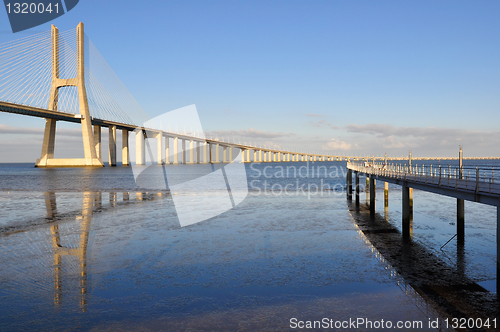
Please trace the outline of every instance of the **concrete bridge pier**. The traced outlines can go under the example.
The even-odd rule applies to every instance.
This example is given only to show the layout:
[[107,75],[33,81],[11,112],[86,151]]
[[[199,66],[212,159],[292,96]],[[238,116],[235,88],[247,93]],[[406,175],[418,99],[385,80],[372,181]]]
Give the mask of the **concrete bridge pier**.
[[166,136],[165,137],[165,163],[166,165],[170,165],[170,137]]
[[227,162],[232,163],[233,163],[234,160],[233,155],[233,148],[231,145],[229,148],[228,146],[229,152],[229,161]]
[[188,164],[194,164],[194,142],[195,141],[191,140],[189,142],[189,162],[186,163]]
[[109,129],[109,166],[116,166],[116,126],[114,126],[110,125],[108,129]]
[[94,125],[93,127],[94,145],[96,152],[96,157],[102,160],[101,138],[101,126],[97,125]]
[[203,143],[199,142],[194,143],[196,144],[196,163],[199,164],[201,163],[200,155],[201,155],[202,144]]
[[204,164],[208,164],[208,144],[209,146],[208,142],[204,141],[202,146],[203,156],[203,161],[200,163]]
[[247,149],[246,151],[247,155],[246,158],[246,162],[251,162],[250,157],[250,149]]
[[181,139],[181,150],[182,160],[182,164],[186,164],[187,160],[186,153],[186,141],[185,139]]
[[173,140],[173,165],[177,165],[179,164],[178,159],[178,137],[174,137]]
[[162,157],[163,151],[163,132],[161,131],[158,132],[156,136],[157,142],[157,164],[159,165],[163,165],[163,155]]
[[[128,166],[130,165],[129,146],[128,137],[129,139],[129,133],[127,130],[123,129],[122,132],[122,166]],[[98,156],[99,159],[102,159],[100,158],[102,157]]]
[[136,132],[136,165],[144,165],[145,163],[145,143],[144,134],[143,130],[140,130]]

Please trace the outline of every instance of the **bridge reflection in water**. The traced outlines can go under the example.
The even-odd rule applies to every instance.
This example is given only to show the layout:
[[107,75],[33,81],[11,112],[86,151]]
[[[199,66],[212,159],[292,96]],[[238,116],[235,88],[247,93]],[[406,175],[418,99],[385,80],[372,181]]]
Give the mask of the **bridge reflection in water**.
[[390,272],[391,276],[407,295],[413,295],[416,306],[426,313],[436,311],[444,318],[480,318],[485,319],[499,317],[498,304],[496,294],[489,292],[466,275],[466,265],[464,257],[464,246],[457,245],[456,261],[454,266],[442,260],[423,245],[410,238],[403,237],[401,231],[394,226],[389,220],[389,211],[387,206],[383,215],[378,213],[370,214],[369,204],[358,204],[348,201],[348,208],[354,224],[359,234],[371,249],[377,259],[383,263]]
[[[3,233],[0,254],[2,258],[2,269],[0,275],[3,291],[9,293],[41,296],[41,298],[53,298],[53,303],[56,308],[64,304],[68,306],[77,305],[82,312],[87,311],[87,297],[89,293],[89,277],[93,274],[88,272],[88,258],[90,251],[99,251],[101,247],[106,246],[107,235],[98,234],[100,227],[91,227],[93,215],[97,212],[115,207],[164,197],[164,193],[128,192],[118,193],[82,192],[81,210],[74,210],[77,206],[74,201],[63,200],[63,212],[59,212],[57,198],[60,194],[53,192],[45,192],[43,196],[45,203],[46,215],[43,225],[26,225],[21,229],[12,228]],[[109,203],[103,203],[103,196],[109,196]],[[69,204],[72,211],[67,212]],[[53,296],[48,295],[53,292]]]

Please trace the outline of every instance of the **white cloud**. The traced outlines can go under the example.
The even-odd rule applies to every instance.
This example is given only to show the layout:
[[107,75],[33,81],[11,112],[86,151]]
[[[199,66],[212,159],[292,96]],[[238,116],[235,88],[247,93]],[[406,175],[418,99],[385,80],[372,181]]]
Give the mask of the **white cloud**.
[[335,139],[330,139],[332,140],[328,142],[324,145],[323,146],[323,150],[350,150],[352,146],[352,144],[344,141]]

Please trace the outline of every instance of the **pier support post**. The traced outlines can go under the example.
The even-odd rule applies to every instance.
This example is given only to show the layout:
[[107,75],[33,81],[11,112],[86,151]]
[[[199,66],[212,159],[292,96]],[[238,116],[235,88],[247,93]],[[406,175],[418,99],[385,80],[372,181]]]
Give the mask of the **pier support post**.
[[[129,147],[128,136],[128,131],[124,129],[122,131],[122,166],[129,166],[130,164]],[[99,158],[100,158],[99,154],[98,157]]]
[[370,175],[369,177],[369,181],[370,199],[370,214],[373,216],[375,213],[375,203],[376,199],[375,186],[375,180],[374,175]]
[[[465,232],[465,227],[464,204],[464,200],[460,199],[457,199],[457,243],[462,245],[464,244]],[[460,144],[459,149],[459,179],[463,179],[463,154],[462,147]]]
[[496,283],[497,297],[497,301],[500,301],[500,291],[499,293],[500,287],[500,278],[499,280],[500,272],[500,200],[497,206],[497,228],[496,233],[497,253],[497,270]]
[[250,157],[250,149],[247,149],[249,150],[245,150],[247,151],[247,155],[246,162],[251,162]]
[[387,208],[388,206],[388,184],[389,184],[388,182],[384,182],[384,207]]
[[465,223],[464,204],[464,200],[460,199],[457,199],[457,243],[460,244],[464,244],[465,238]]
[[349,169],[347,171],[347,198],[350,200],[352,200],[352,171],[353,170]]
[[409,188],[409,196],[410,202],[409,200],[410,206],[410,212],[413,217],[413,188]]
[[402,186],[402,227],[403,239],[407,239],[411,238],[412,232],[412,224],[413,220],[412,215],[410,208],[410,189],[405,181]]
[[178,159],[178,137],[174,137],[173,140],[173,163],[174,165],[178,165],[179,164]]
[[233,147],[231,146],[228,147],[229,151],[229,158],[228,162],[230,163],[233,163]]
[[360,196],[359,179],[360,176],[358,171],[355,171],[355,190],[356,202],[356,206],[359,207],[360,200]]

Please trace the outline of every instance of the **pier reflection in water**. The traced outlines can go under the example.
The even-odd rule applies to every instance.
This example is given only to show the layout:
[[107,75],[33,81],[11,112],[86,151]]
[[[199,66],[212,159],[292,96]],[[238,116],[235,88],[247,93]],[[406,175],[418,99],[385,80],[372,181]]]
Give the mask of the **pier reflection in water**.
[[348,200],[348,207],[354,223],[360,235],[370,247],[376,258],[385,264],[391,272],[391,276],[404,288],[405,293],[411,293],[415,295],[416,302],[423,303],[426,311],[430,307],[439,312],[443,318],[480,318],[484,320],[500,317],[499,307],[496,294],[489,292],[466,275],[466,266],[464,250],[464,246],[459,244],[456,247],[456,260],[454,265],[444,261],[423,245],[411,239],[414,230],[411,226],[410,238],[403,237],[402,232],[389,221],[389,208],[385,206],[383,216],[378,213],[371,215],[367,204],[358,205]]

